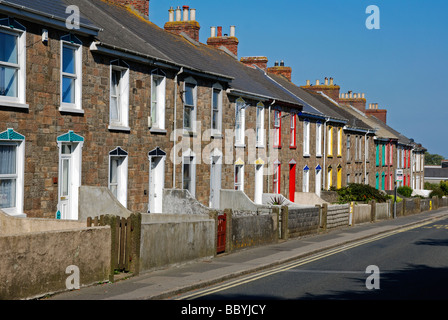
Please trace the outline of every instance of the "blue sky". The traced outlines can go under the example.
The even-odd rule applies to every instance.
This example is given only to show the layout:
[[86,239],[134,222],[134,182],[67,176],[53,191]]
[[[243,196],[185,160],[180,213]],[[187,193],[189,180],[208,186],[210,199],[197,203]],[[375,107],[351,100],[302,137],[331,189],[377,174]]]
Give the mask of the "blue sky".
[[[445,96],[448,89],[448,0],[419,1],[415,0],[315,0],[311,1],[293,0],[230,0],[222,1],[186,0],[182,1],[160,0],[150,0],[150,20],[161,27],[168,21],[168,8],[186,5],[196,9],[196,19],[201,24],[200,41],[205,43],[210,34],[210,26],[223,26],[223,33],[229,33],[229,26],[235,25],[239,43],[239,56],[267,56],[271,67],[275,61],[285,60],[285,65],[292,67],[292,81],[298,85],[304,85],[309,78],[313,84],[317,78],[322,82],[325,77],[333,77],[336,84],[341,85],[341,94],[350,91],[366,94],[367,103],[378,103],[380,107],[388,110],[388,124],[398,131],[424,145],[430,153],[440,154],[448,159],[448,101]],[[380,30],[370,30],[366,28],[366,7],[375,4],[380,10]]]

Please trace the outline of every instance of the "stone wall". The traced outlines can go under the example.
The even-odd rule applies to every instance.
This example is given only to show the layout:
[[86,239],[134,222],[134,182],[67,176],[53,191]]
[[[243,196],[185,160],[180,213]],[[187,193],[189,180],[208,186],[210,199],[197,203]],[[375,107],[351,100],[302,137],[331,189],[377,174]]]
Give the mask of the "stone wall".
[[[69,266],[76,266],[79,270],[79,287],[86,286],[96,283],[109,280],[111,255],[111,232],[110,227],[96,227],[92,228],[80,227],[78,222],[50,221],[45,225],[41,220],[6,217],[0,210],[2,225],[0,236],[0,294],[0,300],[29,299],[67,290],[66,281],[73,272],[66,273]],[[14,226],[14,230],[3,234],[4,229]],[[24,223],[23,227],[19,227],[20,222]],[[6,221],[15,220],[11,223]]]
[[289,207],[288,210],[288,229],[289,237],[296,237],[313,234],[317,233],[319,229],[320,210],[318,207],[302,208],[293,208]]

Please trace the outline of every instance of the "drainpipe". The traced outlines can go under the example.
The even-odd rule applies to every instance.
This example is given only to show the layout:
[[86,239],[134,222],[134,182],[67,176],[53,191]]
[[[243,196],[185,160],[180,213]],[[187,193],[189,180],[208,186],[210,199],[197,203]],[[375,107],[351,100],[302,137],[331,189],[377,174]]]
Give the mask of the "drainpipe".
[[[276,102],[275,98],[272,103],[269,105],[268,112],[268,127],[267,144],[266,146],[268,155],[268,173],[269,171],[271,161],[270,156],[271,158],[270,147],[271,149],[270,141],[269,136],[270,138],[271,120],[271,108]],[[267,174],[267,189],[269,194],[270,178],[270,174]]]
[[[179,72],[175,75],[174,84],[174,113],[173,120],[174,118],[173,125],[173,129],[174,137],[176,136],[176,132],[177,126],[176,122],[177,116],[177,97],[178,77],[179,75],[184,72],[184,68],[182,66]],[[176,148],[176,141],[173,141],[173,155],[174,153],[173,160],[173,184],[172,188],[175,189],[176,183],[176,173],[175,175],[176,169],[176,155],[177,157]]]
[[326,156],[327,139],[326,135],[327,131],[327,122],[329,121],[329,117],[325,119],[324,128],[324,146],[323,159],[322,178],[321,186],[325,191],[326,175],[326,160],[327,154]]
[[367,162],[367,152],[368,148],[367,141],[367,135],[368,135],[370,131],[368,129],[365,135],[365,144],[364,161],[364,183],[367,184],[368,184],[367,179],[367,174],[366,176],[367,170],[366,171]]

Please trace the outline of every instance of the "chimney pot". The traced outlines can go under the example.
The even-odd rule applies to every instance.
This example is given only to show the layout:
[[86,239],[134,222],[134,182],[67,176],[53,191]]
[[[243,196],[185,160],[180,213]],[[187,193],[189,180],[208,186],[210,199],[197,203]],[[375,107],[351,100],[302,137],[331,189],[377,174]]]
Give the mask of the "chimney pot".
[[283,60],[280,62],[280,66],[284,66],[284,61]]
[[316,85],[318,86],[320,84],[319,80],[316,80]]
[[310,80],[306,80],[306,85],[309,86],[310,86]]
[[214,37],[216,37],[216,27],[212,26],[211,29],[211,35],[212,39]]
[[188,15],[189,17],[189,7],[187,6],[183,6],[183,21],[187,21],[189,20]]
[[362,97],[364,100],[365,96],[365,93],[362,93]]
[[235,33],[236,27],[234,26],[230,26],[230,37],[235,37],[236,33],[236,31]]
[[334,85],[333,80],[333,78],[330,78],[330,85],[334,86],[332,85]]
[[325,85],[328,85],[328,79],[329,78],[325,77],[325,83],[324,81]]
[[169,22],[173,22],[174,20],[174,10],[172,6],[169,10]]
[[218,26],[217,30],[218,28],[218,35],[216,36],[221,37],[222,37],[222,26]]
[[192,21],[196,21],[196,9],[190,9],[190,20]]
[[279,66],[279,62],[277,61],[275,61],[274,66]]
[[176,21],[180,21],[181,19],[181,10],[179,5],[176,10]]

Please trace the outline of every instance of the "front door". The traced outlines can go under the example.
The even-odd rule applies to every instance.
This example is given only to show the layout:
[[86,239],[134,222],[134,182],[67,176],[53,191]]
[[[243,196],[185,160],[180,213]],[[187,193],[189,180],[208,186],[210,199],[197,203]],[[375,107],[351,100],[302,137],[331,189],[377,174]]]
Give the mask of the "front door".
[[220,204],[221,177],[221,157],[219,156],[213,156],[211,157],[210,188],[210,197],[209,206],[212,208],[218,209]]
[[322,171],[319,165],[316,169],[315,189],[315,193],[320,197],[321,193],[322,175],[321,172]]
[[294,203],[295,197],[296,177],[296,164],[290,163],[289,182],[289,200]]
[[71,189],[72,183],[72,156],[74,145],[72,144],[62,144],[59,165],[59,210],[61,215],[61,219],[70,219],[72,214],[70,207],[71,197],[72,193]]
[[162,213],[162,208],[164,181],[164,157],[159,156],[155,156],[150,158],[150,178],[149,176],[150,183],[149,190],[150,188],[149,197],[149,213]]

